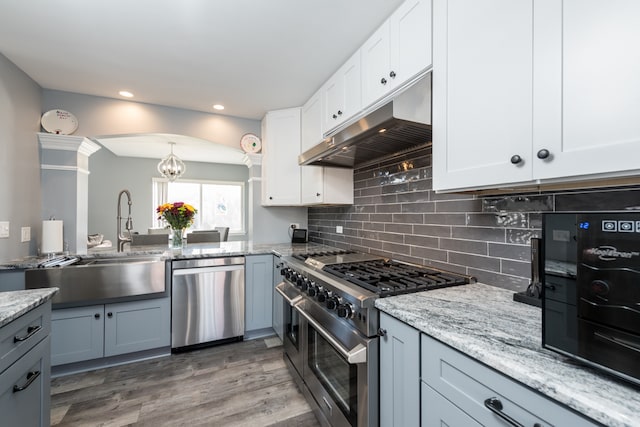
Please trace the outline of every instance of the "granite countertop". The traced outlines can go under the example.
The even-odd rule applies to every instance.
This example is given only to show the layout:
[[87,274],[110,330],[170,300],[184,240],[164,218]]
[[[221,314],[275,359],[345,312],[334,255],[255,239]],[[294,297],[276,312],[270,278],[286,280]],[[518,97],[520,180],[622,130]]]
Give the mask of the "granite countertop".
[[542,348],[541,343],[541,309],[512,301],[513,292],[483,284],[472,284],[463,286],[435,290],[413,294],[378,299],[375,304],[380,310],[387,313],[513,379],[607,426],[640,426],[640,391],[621,380],[616,380],[595,370],[573,363],[563,356]]
[[22,315],[46,302],[52,298],[54,294],[58,292],[58,288],[42,288],[44,289],[27,290],[0,292],[0,327],[4,326]]
[[[238,256],[268,254],[274,254],[280,256],[288,256],[295,253],[328,250],[333,250],[337,248],[311,242],[299,244],[285,243],[254,243],[250,241],[230,241],[232,242],[209,243],[195,243],[189,244],[183,249],[171,250],[165,245],[134,246],[122,252],[117,252],[116,248],[96,250],[89,250],[87,254],[77,255],[84,259],[90,258],[159,255],[167,259],[186,259],[231,256]],[[40,257],[26,257],[15,261],[0,262],[0,270],[24,269],[37,268],[39,264],[47,259]]]

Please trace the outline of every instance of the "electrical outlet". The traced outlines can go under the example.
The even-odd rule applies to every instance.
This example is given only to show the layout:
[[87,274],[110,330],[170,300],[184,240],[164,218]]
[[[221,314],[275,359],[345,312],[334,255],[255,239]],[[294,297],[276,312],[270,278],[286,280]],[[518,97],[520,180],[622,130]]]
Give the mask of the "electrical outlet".
[[290,223],[290,228],[293,229],[298,229],[300,228],[300,224],[298,223]]
[[0,238],[9,238],[10,236],[10,231],[9,233],[10,227],[10,222],[8,221],[1,221],[0,224]]
[[341,234],[343,233],[343,226],[336,226],[336,233]]
[[29,242],[31,239],[31,231],[30,227],[21,227],[21,242]]

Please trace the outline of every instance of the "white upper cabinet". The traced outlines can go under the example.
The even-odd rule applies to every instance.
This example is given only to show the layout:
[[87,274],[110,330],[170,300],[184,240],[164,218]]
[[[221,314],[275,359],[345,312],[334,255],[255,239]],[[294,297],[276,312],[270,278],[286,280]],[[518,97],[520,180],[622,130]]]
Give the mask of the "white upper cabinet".
[[[353,170],[315,166],[301,166],[301,203],[305,205],[326,204],[352,204],[354,195],[353,190]],[[302,108],[301,124],[302,128],[301,153],[317,144],[321,141],[323,135],[322,128],[322,104],[321,99],[322,89],[313,95]]]
[[263,144],[262,173],[262,206],[300,206],[300,179],[301,169],[297,161],[297,155],[300,151],[301,125],[301,108],[291,108],[282,110],[268,111],[262,121],[262,140]]
[[640,55],[637,51],[640,40],[640,2],[633,0],[599,1],[593,0],[565,0],[561,2],[546,0],[540,4],[536,1],[534,57],[534,87],[538,87],[534,101],[534,157],[544,149],[550,153],[544,161],[534,158],[533,175],[539,179],[614,173],[623,175],[638,174],[640,166],[637,160],[640,152]]
[[[434,0],[433,45],[433,185],[435,190],[452,189],[531,180],[531,165],[533,88],[532,65],[533,9],[531,0]],[[522,159],[514,165],[511,161],[514,155]]]
[[406,0],[365,43],[362,47],[362,101],[363,107],[367,107],[399,87],[424,70],[430,67],[432,62],[431,41],[432,34],[431,21],[431,0]]
[[323,121],[321,122],[322,126],[322,132],[326,132],[334,128],[353,116],[360,111],[362,107],[361,88],[361,64],[360,49],[323,85],[321,90],[322,98],[321,104]]
[[633,0],[606,2],[591,0],[537,0],[534,5],[533,0],[434,0],[433,156],[435,190],[454,190],[511,186],[535,183],[563,182],[638,174],[639,165],[635,159],[640,152],[640,81],[636,77],[640,71],[640,56],[629,52],[630,40],[640,41],[640,3]]

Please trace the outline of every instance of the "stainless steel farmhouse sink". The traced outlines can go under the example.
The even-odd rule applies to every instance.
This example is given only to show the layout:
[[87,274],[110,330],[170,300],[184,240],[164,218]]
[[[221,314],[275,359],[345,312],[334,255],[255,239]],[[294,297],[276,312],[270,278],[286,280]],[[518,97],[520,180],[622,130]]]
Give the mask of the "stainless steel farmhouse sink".
[[54,306],[61,307],[79,306],[124,300],[139,299],[159,296],[167,291],[165,281],[167,265],[161,256],[120,256],[116,257],[84,259],[75,264],[63,267],[38,268],[25,270],[26,289],[32,289],[50,287],[59,287],[59,291],[52,300]]

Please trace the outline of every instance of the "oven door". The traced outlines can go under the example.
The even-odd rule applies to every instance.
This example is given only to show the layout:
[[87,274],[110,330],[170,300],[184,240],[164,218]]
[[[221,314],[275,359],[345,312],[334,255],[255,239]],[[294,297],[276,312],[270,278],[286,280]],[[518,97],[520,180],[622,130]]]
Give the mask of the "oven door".
[[352,426],[378,426],[378,337],[368,339],[311,301],[304,300],[295,306],[300,316],[300,321],[305,337],[305,344],[303,352],[304,366],[304,380],[316,403],[316,409],[333,427]]
[[276,291],[282,295],[284,299],[283,310],[283,319],[284,327],[283,344],[285,356],[290,364],[292,365],[302,379],[303,373],[303,355],[302,351],[303,341],[302,331],[300,323],[300,316],[297,310],[293,307],[303,299],[299,291],[293,286],[284,281],[276,286]]

